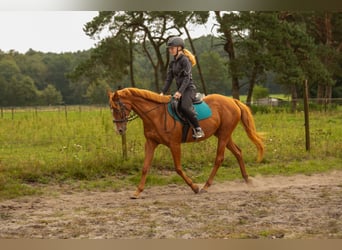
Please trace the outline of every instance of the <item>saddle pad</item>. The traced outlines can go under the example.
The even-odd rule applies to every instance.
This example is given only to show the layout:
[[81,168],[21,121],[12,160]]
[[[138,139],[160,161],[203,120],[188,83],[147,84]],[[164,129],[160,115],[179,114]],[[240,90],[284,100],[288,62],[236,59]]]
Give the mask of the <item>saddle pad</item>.
[[[212,114],[212,112],[209,106],[203,101],[201,103],[197,104],[193,104],[193,105],[195,109],[196,114],[197,112],[197,119],[200,120],[206,119],[210,117]],[[171,104],[171,102],[169,102],[168,105],[168,111],[169,113],[175,120],[180,121],[182,120],[177,116],[172,109]]]

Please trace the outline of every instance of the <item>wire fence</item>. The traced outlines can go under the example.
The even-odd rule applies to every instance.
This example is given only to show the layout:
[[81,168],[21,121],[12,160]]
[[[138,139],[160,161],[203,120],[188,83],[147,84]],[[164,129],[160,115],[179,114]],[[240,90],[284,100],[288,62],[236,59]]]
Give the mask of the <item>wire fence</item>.
[[104,154],[111,156],[121,154],[121,137],[116,134],[112,120],[112,116],[108,105],[60,105],[58,106],[41,106],[19,107],[0,107],[0,166],[2,161],[6,162],[13,165],[19,156],[21,162],[36,162],[45,161],[50,162],[63,160],[68,161],[73,161],[81,163],[84,159],[100,156]]
[[34,106],[12,107],[0,107],[0,118],[9,117],[13,119],[14,119],[16,115],[19,115],[23,113],[32,113],[36,115],[41,112],[56,112],[64,114],[65,118],[67,118],[69,112],[76,112],[80,113],[85,112],[90,112],[96,110],[101,112],[104,111],[109,111],[109,109],[108,105],[67,105],[45,106]]
[[[303,99],[287,99],[271,97],[267,97],[267,98],[258,99],[258,100],[252,102],[251,104],[253,105],[278,106],[285,105],[289,105],[295,102],[298,103],[303,103]],[[309,98],[308,100],[310,104],[321,105],[321,106],[338,105],[342,105],[342,98],[329,98],[331,99],[325,98]]]
[[[23,113],[32,113],[33,115],[37,115],[41,112],[56,112],[64,114],[64,115],[67,120],[69,112],[78,112],[78,113],[95,111],[96,110],[102,112],[109,112],[109,108],[108,105],[102,104],[100,105],[67,105],[45,106],[36,106],[14,107],[0,107],[0,118],[8,118],[15,119],[16,115],[19,115]],[[295,100],[270,97],[254,101],[250,104],[253,106],[263,106],[276,108],[277,107],[291,106],[295,103],[300,108],[303,103],[303,99],[293,99]],[[311,108],[316,109],[327,111],[338,106],[342,106],[342,98],[309,98],[309,104]]]
[[[284,111],[290,112],[299,111],[303,111],[304,107],[304,99],[289,99],[291,98],[286,99],[271,97],[263,98],[252,102],[249,105],[254,112],[259,111],[265,111],[270,112],[271,110],[278,111]],[[326,112],[331,111],[340,110],[342,106],[342,98],[330,98],[332,99],[324,98],[308,98],[309,111],[322,111]]]

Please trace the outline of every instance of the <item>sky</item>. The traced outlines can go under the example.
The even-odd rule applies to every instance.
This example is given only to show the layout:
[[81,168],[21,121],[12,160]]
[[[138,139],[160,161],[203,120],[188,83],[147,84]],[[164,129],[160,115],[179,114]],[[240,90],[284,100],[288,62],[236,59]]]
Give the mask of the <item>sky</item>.
[[[7,52],[11,49],[21,53],[26,53],[30,48],[36,51],[57,53],[68,52],[73,52],[87,50],[95,46],[98,41],[87,36],[83,30],[84,25],[98,15],[98,11],[0,11],[0,50]],[[206,27],[191,27],[190,31],[194,38],[203,35],[210,34],[212,25],[206,25]]]
[[19,52],[23,53],[27,52],[30,48],[37,51],[61,53],[62,52],[72,52],[80,50],[85,50],[93,47],[96,41],[87,36],[83,30],[84,25],[97,15],[97,11],[0,11],[0,49],[6,52],[12,49]]

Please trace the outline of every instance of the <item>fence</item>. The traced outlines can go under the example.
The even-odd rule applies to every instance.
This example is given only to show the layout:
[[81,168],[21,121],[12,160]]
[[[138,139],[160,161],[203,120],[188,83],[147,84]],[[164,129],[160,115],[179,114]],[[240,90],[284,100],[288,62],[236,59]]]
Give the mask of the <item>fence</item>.
[[[293,111],[295,110],[299,111],[303,111],[304,103],[304,99],[283,99],[279,98],[269,97],[270,98],[265,98],[254,101],[250,105],[253,111],[269,111],[273,109],[276,110],[283,110],[285,109],[289,111]],[[329,99],[325,98],[308,98],[309,109],[312,110],[323,111],[334,110],[341,106],[342,106],[342,98],[333,98]]]
[[[294,100],[289,99],[285,99],[272,97],[267,97],[269,98],[263,98],[252,102],[252,105],[261,106],[277,106],[288,105],[294,102],[301,103],[303,103],[303,99],[292,99]],[[342,98],[329,98],[331,99],[325,98],[309,98],[308,100],[310,104],[323,105],[321,106],[336,105],[342,105]]]
[[37,116],[39,112],[55,112],[64,113],[66,120],[69,112],[79,112],[79,113],[97,110],[101,110],[99,111],[102,112],[102,110],[109,112],[109,109],[107,105],[60,105],[58,106],[36,106],[14,107],[0,107],[0,117],[3,118],[7,115],[10,114],[9,116],[13,119],[14,119],[16,114],[25,113],[29,112],[32,113]]
[[[48,106],[37,106],[15,107],[0,107],[0,118],[4,118],[6,114],[6,116],[14,119],[16,115],[21,113],[30,112],[37,116],[39,112],[56,112],[63,113],[67,120],[69,112],[79,112],[79,113],[97,110],[108,112],[110,111],[107,105],[103,104],[104,105],[70,105]],[[287,106],[288,107],[292,106],[293,102],[297,104],[297,108],[300,109],[303,107],[303,99],[288,100],[277,98],[270,97],[262,99],[252,102],[252,106],[261,107],[270,107],[274,108]],[[329,99],[325,98],[309,98],[309,104],[310,108],[317,110],[326,111],[330,109],[338,106],[342,106],[342,98],[333,98]]]

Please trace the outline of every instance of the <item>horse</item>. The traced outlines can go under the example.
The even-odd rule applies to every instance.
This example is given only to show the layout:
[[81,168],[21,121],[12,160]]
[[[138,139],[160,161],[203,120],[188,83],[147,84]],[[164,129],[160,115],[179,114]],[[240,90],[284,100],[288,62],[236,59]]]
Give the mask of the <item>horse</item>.
[[250,183],[243,158],[241,149],[232,141],[232,134],[237,125],[241,121],[245,131],[249,138],[255,145],[257,149],[257,161],[259,162],[263,159],[264,149],[263,140],[260,134],[256,130],[254,119],[248,106],[236,99],[231,98],[218,94],[211,94],[204,97],[203,99],[211,109],[212,114],[209,118],[199,121],[200,125],[205,133],[205,137],[198,139],[193,139],[191,130],[187,133],[186,142],[188,143],[202,141],[214,135],[218,138],[217,150],[214,165],[209,177],[201,190],[186,174],[182,168],[181,163],[182,124],[174,120],[166,109],[171,97],[170,95],[160,95],[151,91],[137,88],[125,88],[117,91],[108,91],[109,103],[116,130],[121,135],[125,134],[130,113],[132,110],[142,119],[145,139],[145,155],[140,182],[135,192],[130,198],[134,199],[138,198],[144,189],[148,171],[149,171],[156,147],[161,144],[165,145],[170,149],[177,174],[182,177],[186,184],[190,186],[194,193],[206,192],[211,185],[218,170],[224,159],[225,148],[229,149],[237,160],[239,165],[242,176],[246,183]]

